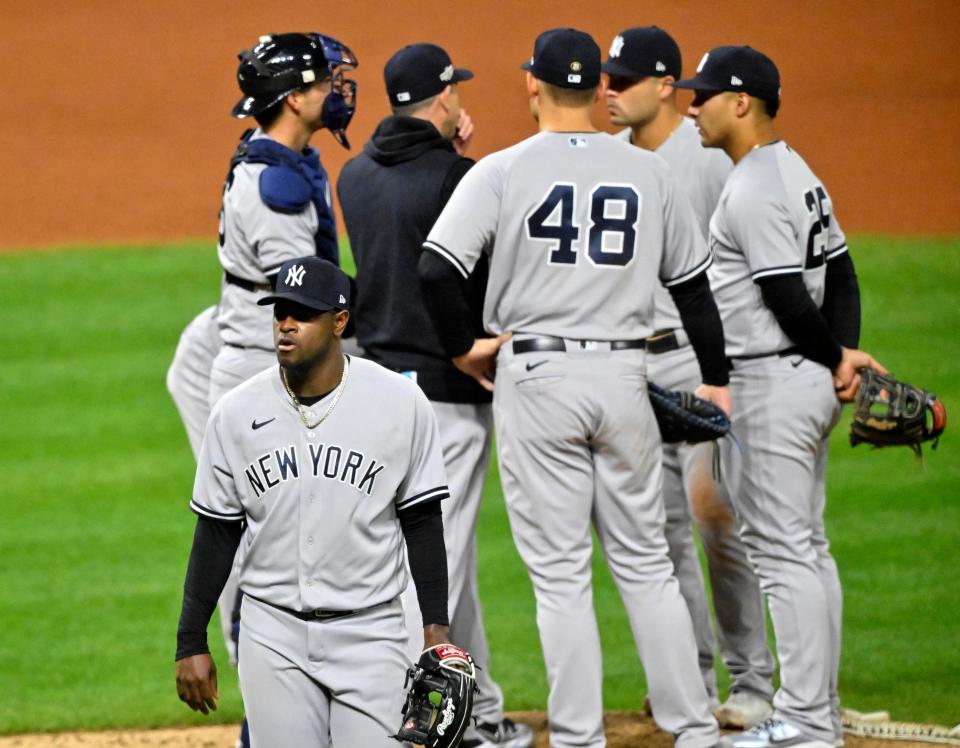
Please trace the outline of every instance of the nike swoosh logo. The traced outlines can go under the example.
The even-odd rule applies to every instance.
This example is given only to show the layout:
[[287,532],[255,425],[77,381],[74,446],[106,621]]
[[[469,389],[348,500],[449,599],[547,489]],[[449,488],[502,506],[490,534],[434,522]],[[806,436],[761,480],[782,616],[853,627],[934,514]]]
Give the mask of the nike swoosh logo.
[[527,363],[525,368],[527,372],[532,371],[532,370],[549,362],[548,360],[544,360],[533,364]]
[[272,422],[277,418],[275,417],[268,420],[259,423],[254,419],[251,425],[252,429],[255,430],[267,425]]
[[793,368],[797,368],[803,361],[804,360],[803,358],[799,358],[798,360],[790,362],[793,367]]

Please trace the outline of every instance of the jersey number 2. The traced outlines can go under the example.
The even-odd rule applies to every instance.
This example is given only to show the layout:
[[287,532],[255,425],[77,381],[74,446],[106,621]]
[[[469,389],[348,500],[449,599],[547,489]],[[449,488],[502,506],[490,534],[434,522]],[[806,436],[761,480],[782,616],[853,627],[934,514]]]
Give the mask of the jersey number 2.
[[[599,185],[591,191],[587,251],[592,262],[597,265],[623,267],[630,263],[635,254],[636,230],[640,209],[640,199],[635,189],[628,185]],[[577,244],[580,238],[580,226],[574,214],[576,203],[576,184],[558,183],[553,185],[540,205],[529,214],[526,221],[528,238],[551,241],[549,263],[574,266],[577,261]]]
[[813,220],[808,236],[804,269],[812,269],[822,266],[825,261],[826,246],[828,239],[828,231],[830,224],[830,215],[828,211],[827,196],[821,185],[804,193],[804,199],[805,205]]

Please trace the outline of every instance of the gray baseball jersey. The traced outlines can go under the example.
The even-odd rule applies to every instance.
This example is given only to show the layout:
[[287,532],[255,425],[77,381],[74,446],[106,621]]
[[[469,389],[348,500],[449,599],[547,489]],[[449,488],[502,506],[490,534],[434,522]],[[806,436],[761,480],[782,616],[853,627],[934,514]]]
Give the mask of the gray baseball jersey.
[[[225,271],[254,284],[267,284],[269,275],[287,260],[316,253],[317,211],[311,202],[300,212],[283,212],[270,208],[261,197],[259,177],[267,166],[261,163],[240,163],[235,168],[224,190],[220,226],[219,260]],[[273,351],[272,317],[269,310],[257,305],[257,301],[266,291],[252,292],[235,285],[223,282],[218,318],[223,342],[233,346],[258,348]],[[270,137],[258,129],[250,140]]]
[[847,251],[845,238],[833,213],[832,202],[821,182],[798,154],[782,140],[752,151],[742,158],[730,175],[710,224],[710,244],[717,261],[710,271],[712,288],[724,323],[727,356],[737,357],[767,354],[788,348],[793,345],[763,301],[756,280],[776,275],[802,273],[804,284],[818,307],[823,301],[827,261]]
[[674,578],[664,538],[659,437],[646,389],[644,350],[625,342],[647,337],[653,330],[653,292],[658,283],[677,284],[704,271],[710,259],[690,206],[663,160],[603,133],[541,133],[477,163],[461,182],[424,243],[466,277],[483,250],[490,255],[490,272],[483,314],[488,330],[514,332],[514,339],[499,350],[493,405],[500,470],[514,541],[530,575],[537,601],[537,620],[549,681],[550,744],[555,746],[604,745],[601,652],[591,593],[592,524],[596,531],[624,602],[648,679],[655,718],[685,748],[708,748],[719,738],[698,668],[691,622]]
[[820,180],[787,144],[780,141],[752,150],[740,160],[730,176],[711,222],[711,245],[716,258],[713,282],[727,337],[727,352],[733,360],[730,387],[734,408],[731,427],[741,448],[722,447],[724,470],[741,525],[741,536],[767,596],[780,662],[781,685],[773,700],[776,715],[827,746],[842,737],[837,686],[840,652],[842,596],[838,573],[824,531],[825,473],[830,433],[840,415],[830,370],[789,350],[793,345],[763,301],[756,279],[784,274],[801,274],[807,290],[818,307],[824,298],[826,263],[848,251],[829,198]]
[[[365,608],[397,598],[408,582],[397,512],[421,503],[448,497],[435,417],[425,396],[413,382],[364,359],[352,358],[342,397],[327,419],[314,429],[306,429],[284,388],[277,367],[264,371],[225,395],[213,409],[202,448],[191,507],[198,514],[222,520],[246,520],[239,580],[245,593],[272,604],[294,610]],[[315,422],[328,410],[334,394],[305,409],[308,422]]]
[[490,255],[491,267],[484,307],[484,326],[493,332],[520,331],[578,339],[599,340],[644,338],[653,332],[653,294],[659,280],[669,287],[701,273],[710,261],[687,199],[680,192],[665,163],[659,157],[631,146],[605,133],[559,133],[543,132],[481,160],[464,178],[428,236],[425,246],[449,260],[466,278],[484,249]]
[[[704,240],[709,236],[709,221],[717,204],[724,185],[733,167],[732,162],[722,150],[703,148],[694,121],[684,116],[680,124],[655,152],[669,164],[674,176],[689,199],[696,215]],[[657,331],[681,328],[679,313],[667,289],[660,285],[655,291],[655,305],[654,326]],[[616,136],[631,142],[631,130],[627,127]]]

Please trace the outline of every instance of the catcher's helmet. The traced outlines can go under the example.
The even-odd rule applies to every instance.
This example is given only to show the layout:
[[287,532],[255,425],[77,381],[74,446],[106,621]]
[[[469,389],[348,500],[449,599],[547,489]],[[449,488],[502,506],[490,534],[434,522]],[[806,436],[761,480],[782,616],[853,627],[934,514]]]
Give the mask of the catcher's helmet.
[[242,51],[238,55],[240,62],[237,72],[238,83],[244,95],[232,109],[232,116],[239,118],[259,114],[288,94],[314,82],[330,78],[339,67],[353,68],[358,64],[355,57],[348,47],[337,40],[317,33],[285,33],[261,37],[258,44],[252,49]]

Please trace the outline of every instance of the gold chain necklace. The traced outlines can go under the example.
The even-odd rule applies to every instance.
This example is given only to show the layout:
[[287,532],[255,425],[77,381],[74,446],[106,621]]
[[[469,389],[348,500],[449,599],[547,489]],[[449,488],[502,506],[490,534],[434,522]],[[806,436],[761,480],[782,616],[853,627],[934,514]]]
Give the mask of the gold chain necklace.
[[320,425],[332,412],[339,400],[344,389],[348,374],[350,361],[348,356],[344,355],[344,364],[341,379],[337,386],[331,403],[321,417],[315,423],[310,424],[306,416],[306,413],[299,400],[290,387],[288,383],[285,370],[281,367],[281,377],[285,388],[293,404],[296,408],[305,427],[309,430],[313,429]]

